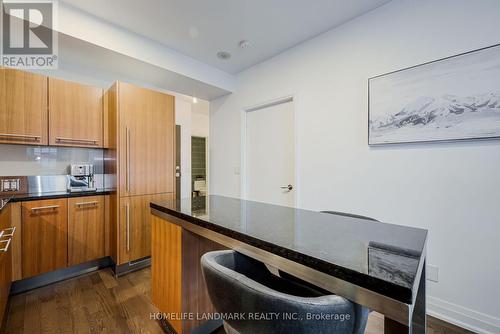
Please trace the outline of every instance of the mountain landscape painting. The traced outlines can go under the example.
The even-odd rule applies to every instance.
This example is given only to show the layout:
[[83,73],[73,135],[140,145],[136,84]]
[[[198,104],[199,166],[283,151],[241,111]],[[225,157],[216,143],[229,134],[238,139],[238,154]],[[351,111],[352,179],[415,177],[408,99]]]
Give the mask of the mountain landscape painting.
[[380,144],[472,139],[500,138],[500,45],[487,48],[394,72],[369,79],[369,145]]

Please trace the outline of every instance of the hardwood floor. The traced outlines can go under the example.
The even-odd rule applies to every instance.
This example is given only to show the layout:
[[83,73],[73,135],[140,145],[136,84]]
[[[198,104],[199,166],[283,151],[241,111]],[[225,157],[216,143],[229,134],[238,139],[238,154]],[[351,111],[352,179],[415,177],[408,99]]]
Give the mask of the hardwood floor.
[[[156,320],[150,320],[150,313],[157,311],[151,303],[150,269],[147,268],[118,278],[113,278],[111,269],[106,269],[54,284],[11,297],[9,303],[7,317],[3,333],[35,334],[44,333],[164,333]],[[473,333],[428,316],[428,334],[464,334]],[[370,316],[365,334],[383,334],[383,315],[373,312]],[[217,334],[225,333],[221,329]]]
[[[442,321],[436,318],[427,315],[427,334],[473,334],[475,333],[464,329]],[[366,334],[382,334],[384,329],[384,318],[382,314],[374,312],[373,311],[370,315],[365,333]]]
[[23,333],[27,334],[46,333],[164,333],[156,320],[150,320],[150,313],[156,311],[150,302],[150,268],[143,270],[115,279],[110,269],[106,269],[11,297],[4,333]]

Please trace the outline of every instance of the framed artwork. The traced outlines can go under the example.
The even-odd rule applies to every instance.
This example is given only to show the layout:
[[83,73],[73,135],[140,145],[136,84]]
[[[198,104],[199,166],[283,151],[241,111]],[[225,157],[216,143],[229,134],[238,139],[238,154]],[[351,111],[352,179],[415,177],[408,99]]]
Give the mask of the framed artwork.
[[368,105],[368,145],[402,143],[500,138],[500,44],[389,73],[368,79],[369,100]]

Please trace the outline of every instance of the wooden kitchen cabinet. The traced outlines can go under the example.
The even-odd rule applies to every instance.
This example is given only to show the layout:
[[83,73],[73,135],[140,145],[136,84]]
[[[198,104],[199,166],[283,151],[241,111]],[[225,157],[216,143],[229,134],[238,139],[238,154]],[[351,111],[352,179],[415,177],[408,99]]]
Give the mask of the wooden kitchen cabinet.
[[13,144],[44,145],[48,145],[48,121],[47,98],[47,77],[23,71],[4,68],[0,68],[0,143]]
[[12,257],[11,250],[12,240],[15,236],[15,232],[11,230],[10,215],[10,203],[0,211],[0,231],[4,231],[4,235],[0,239],[0,311],[0,324],[2,324],[9,296],[12,279]]
[[117,225],[112,230],[109,243],[112,248],[109,253],[118,265],[125,265],[129,262],[151,256],[149,204],[154,199],[175,199],[175,96],[117,81],[105,94],[106,107],[105,112],[105,159],[104,168],[107,175],[116,175],[117,193],[110,198],[109,208],[115,208]]
[[92,196],[90,197],[80,197],[68,199],[68,265],[70,266],[101,258],[105,256],[105,225],[104,196]]
[[155,201],[174,200],[174,193],[167,194],[162,194],[138,196],[120,198],[120,212],[119,231],[120,257],[120,263],[137,260],[151,255],[151,215],[150,202]]
[[67,199],[57,199],[53,200],[46,200],[23,202],[22,207],[22,265],[23,279],[51,271],[67,267],[68,259],[67,255],[68,251],[68,216]]
[[103,147],[103,90],[100,88],[53,78],[49,78],[48,83],[49,101],[49,144],[56,146],[89,147]]
[[119,82],[117,92],[119,140],[119,196],[131,196],[174,192],[175,179],[174,164],[174,138],[175,130],[174,97],[163,93],[125,83]]

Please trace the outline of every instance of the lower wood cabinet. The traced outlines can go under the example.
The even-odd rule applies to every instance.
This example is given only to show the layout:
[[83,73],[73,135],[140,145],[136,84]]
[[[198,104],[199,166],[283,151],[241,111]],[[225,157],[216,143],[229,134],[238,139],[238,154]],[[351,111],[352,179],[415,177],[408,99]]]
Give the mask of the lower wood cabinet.
[[54,200],[47,200],[23,202],[22,207],[22,268],[23,278],[29,277],[66,267],[68,263],[68,222],[67,199],[56,199]]
[[105,223],[104,196],[95,196],[91,197],[72,198],[68,199],[68,262],[69,266],[75,265],[103,257],[105,256]]
[[15,232],[11,230],[10,217],[10,207],[9,205],[0,212],[0,231],[4,231],[4,236],[0,240],[0,324],[2,324],[9,296],[12,279],[12,258],[11,249],[12,239],[14,238]]
[[174,193],[168,193],[164,194],[146,195],[127,197],[123,197],[119,199],[120,206],[119,221],[119,264],[140,259],[151,255],[151,229],[150,202],[155,201],[161,201],[174,199]]

